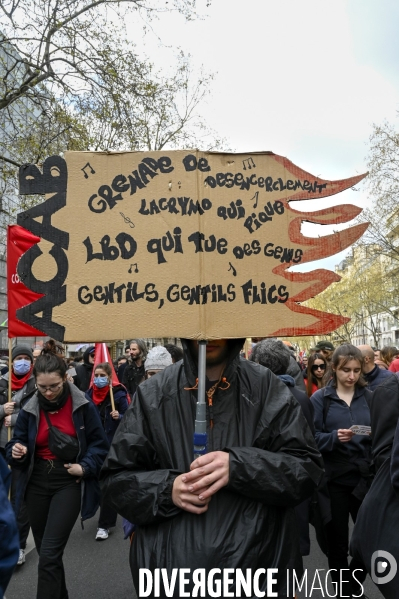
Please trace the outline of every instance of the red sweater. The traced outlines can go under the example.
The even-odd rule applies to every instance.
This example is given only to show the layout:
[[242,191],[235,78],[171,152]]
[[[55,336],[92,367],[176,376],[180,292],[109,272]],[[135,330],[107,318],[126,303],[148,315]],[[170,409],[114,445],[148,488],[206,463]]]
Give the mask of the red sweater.
[[[54,413],[48,413],[51,424],[55,426],[64,433],[76,438],[77,436],[72,417],[72,397],[69,396],[65,405],[58,411]],[[40,414],[38,430],[35,449],[35,456],[44,459],[48,459],[55,460],[59,459],[49,450],[48,443],[48,434],[49,428],[44,414],[42,410],[40,410]]]
[[399,371],[399,359],[394,359],[391,363],[389,367],[389,371],[395,373]]

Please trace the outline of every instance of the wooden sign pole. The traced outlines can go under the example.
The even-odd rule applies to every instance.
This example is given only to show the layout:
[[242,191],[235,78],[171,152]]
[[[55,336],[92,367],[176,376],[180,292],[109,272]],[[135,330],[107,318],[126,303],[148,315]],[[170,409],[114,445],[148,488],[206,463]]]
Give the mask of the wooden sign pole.
[[[12,398],[12,345],[12,338],[9,338],[9,368],[8,389],[8,402],[11,402]],[[9,426],[8,429],[7,433],[9,442],[11,439],[11,426]]]

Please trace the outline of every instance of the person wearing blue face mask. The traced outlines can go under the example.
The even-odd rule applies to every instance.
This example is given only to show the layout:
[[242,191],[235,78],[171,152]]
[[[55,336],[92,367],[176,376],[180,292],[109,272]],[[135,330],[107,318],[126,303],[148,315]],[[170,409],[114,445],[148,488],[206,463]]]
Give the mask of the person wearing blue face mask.
[[[127,393],[125,387],[121,385],[116,385],[112,387],[113,393],[115,410],[112,409],[111,402],[110,384],[112,381],[112,370],[109,363],[105,362],[95,366],[93,382],[86,394],[87,398],[92,401],[97,408],[107,437],[110,443],[111,443],[122,417],[128,406]],[[101,500],[101,504],[96,539],[98,541],[106,540],[109,535],[109,529],[116,526],[117,512]]]
[[[0,452],[5,458],[5,447],[8,440],[12,437],[17,419],[20,410],[34,394],[36,390],[35,380],[32,373],[33,365],[33,352],[28,346],[18,345],[12,349],[11,389],[12,393],[11,402],[8,401],[8,392],[10,371],[0,378]],[[26,509],[25,501],[23,502],[16,517],[18,526],[20,541],[20,550],[19,554],[18,565],[22,565],[25,561],[25,552],[27,539],[30,527]],[[11,502],[14,509],[15,509],[16,490],[20,471],[13,468],[11,482]]]

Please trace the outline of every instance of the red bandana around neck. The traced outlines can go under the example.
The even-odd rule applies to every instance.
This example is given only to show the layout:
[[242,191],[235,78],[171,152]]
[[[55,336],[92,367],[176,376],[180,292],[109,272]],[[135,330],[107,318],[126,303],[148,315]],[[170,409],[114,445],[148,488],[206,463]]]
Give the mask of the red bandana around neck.
[[17,391],[23,388],[23,387],[31,377],[33,368],[32,364],[29,372],[25,375],[21,377],[18,377],[15,373],[13,369],[12,368],[11,381],[11,387],[12,391]]
[[106,386],[102,388],[98,389],[94,383],[92,389],[93,390],[92,395],[92,399],[94,404],[97,405],[101,404],[106,398],[108,393],[109,393],[109,385]]

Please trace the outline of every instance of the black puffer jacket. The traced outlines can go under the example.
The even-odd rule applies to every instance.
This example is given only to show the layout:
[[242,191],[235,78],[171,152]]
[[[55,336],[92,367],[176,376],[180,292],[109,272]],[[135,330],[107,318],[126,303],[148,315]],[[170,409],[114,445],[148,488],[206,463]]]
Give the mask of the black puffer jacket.
[[[130,561],[136,590],[139,583],[139,568],[167,568],[170,580],[171,568],[242,568],[278,568],[278,597],[287,597],[286,570],[291,567],[301,570],[297,530],[292,507],[310,495],[320,480],[323,471],[322,460],[300,407],[284,384],[267,369],[255,363],[238,359],[243,340],[232,340],[229,362],[223,374],[231,386],[225,391],[218,389],[213,398],[213,429],[208,431],[209,451],[224,450],[230,453],[230,480],[228,486],[220,490],[211,498],[208,511],[201,515],[191,514],[175,506],[171,496],[174,479],[180,474],[189,471],[193,456],[193,439],[196,403],[196,393],[187,389],[194,386],[197,370],[189,353],[185,351],[184,361],[170,366],[138,387],[136,394],[118,429],[100,476],[104,498],[124,517],[138,525],[131,549]],[[266,591],[266,581],[261,579],[260,588]],[[178,584],[174,592],[178,597]]]

